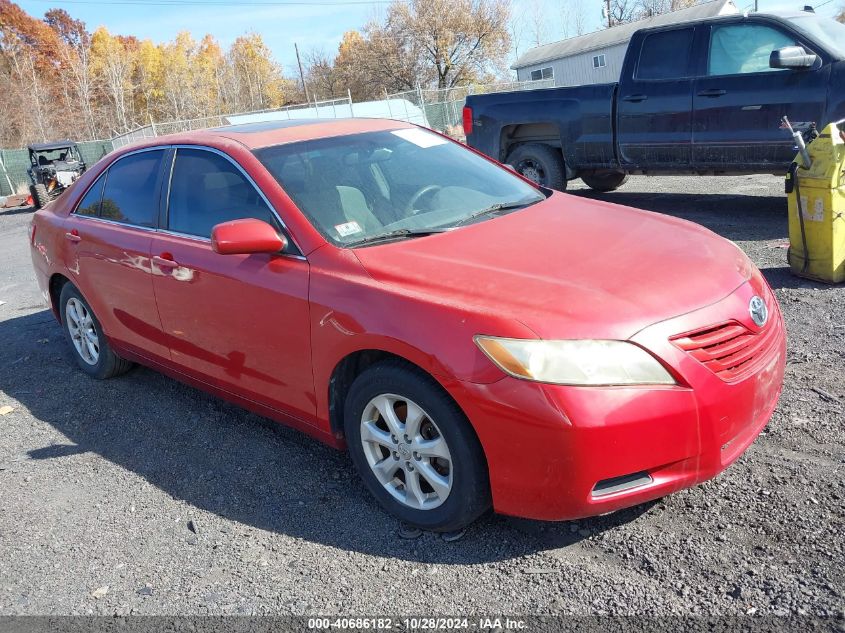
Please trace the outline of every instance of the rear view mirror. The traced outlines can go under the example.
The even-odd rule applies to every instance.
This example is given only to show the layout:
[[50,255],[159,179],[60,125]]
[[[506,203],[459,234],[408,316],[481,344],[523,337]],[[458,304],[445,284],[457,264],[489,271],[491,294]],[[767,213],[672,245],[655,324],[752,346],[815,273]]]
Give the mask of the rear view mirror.
[[770,55],[770,67],[780,69],[808,69],[813,67],[817,60],[817,56],[811,53],[807,53],[803,47],[799,46],[789,46],[772,51]]
[[270,224],[257,219],[250,218],[234,220],[213,226],[211,238],[212,248],[216,253],[223,254],[279,253],[287,247],[287,239],[279,234]]

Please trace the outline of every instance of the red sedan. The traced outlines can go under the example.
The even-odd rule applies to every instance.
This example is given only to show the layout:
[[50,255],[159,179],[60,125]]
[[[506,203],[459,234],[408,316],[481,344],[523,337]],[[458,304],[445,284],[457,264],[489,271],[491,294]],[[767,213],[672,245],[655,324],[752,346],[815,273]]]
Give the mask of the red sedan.
[[454,531],[488,511],[555,521],[594,515],[641,503],[713,477],[740,456],[767,423],[781,391],[785,354],[785,327],[775,298],[760,273],[736,245],[686,221],[542,189],[472,150],[422,128],[387,120],[336,120],[249,124],[158,138],[111,153],[33,218],[31,237],[33,261],[44,297],[63,327],[80,368],[96,379],[111,378],[140,363],[296,428],[340,449],[346,446],[367,487],[385,508],[404,521],[428,529]]

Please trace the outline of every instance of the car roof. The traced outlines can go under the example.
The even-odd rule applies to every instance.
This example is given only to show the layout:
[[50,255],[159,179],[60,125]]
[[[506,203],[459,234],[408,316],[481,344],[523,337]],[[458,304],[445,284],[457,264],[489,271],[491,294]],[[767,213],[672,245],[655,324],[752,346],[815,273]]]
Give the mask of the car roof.
[[55,141],[51,142],[30,144],[27,148],[31,151],[46,151],[58,149],[63,149],[76,146],[78,144],[74,141],[68,140],[62,140],[60,141]]
[[265,121],[259,121],[173,134],[146,139],[132,147],[138,147],[169,144],[206,144],[215,139],[225,139],[238,142],[250,149],[255,149],[294,142],[369,132],[393,130],[414,127],[411,123],[389,119],[361,118],[340,118],[336,119],[304,119]]

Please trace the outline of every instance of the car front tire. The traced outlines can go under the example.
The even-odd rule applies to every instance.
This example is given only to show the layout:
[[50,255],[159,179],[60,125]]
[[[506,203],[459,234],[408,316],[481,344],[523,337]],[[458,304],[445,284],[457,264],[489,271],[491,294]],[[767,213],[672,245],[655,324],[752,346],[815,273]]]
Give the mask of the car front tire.
[[70,283],[66,283],[61,291],[59,305],[64,332],[78,366],[91,377],[101,380],[120,375],[132,368],[133,363],[117,356],[111,348],[93,311],[77,289]]
[[445,532],[463,529],[491,507],[488,474],[482,448],[470,424],[458,406],[430,376],[402,362],[386,361],[369,367],[355,379],[347,396],[344,409],[345,434],[351,457],[367,488],[385,509],[402,521],[422,529]]

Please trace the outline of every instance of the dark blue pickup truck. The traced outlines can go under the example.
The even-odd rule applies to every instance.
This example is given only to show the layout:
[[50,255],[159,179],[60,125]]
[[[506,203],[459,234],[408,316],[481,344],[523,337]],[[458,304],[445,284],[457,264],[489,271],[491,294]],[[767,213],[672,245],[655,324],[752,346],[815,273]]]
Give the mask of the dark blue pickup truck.
[[845,25],[807,12],[784,15],[750,14],[704,20],[638,31],[629,44],[619,83],[468,96],[464,114],[464,127],[468,144],[546,186],[565,190],[567,181],[579,177],[593,189],[608,191],[618,188],[631,173],[649,174],[696,173],[706,174],[785,173],[796,153],[791,135],[779,128],[783,115],[799,128],[815,122],[820,130],[825,124],[845,118]]

